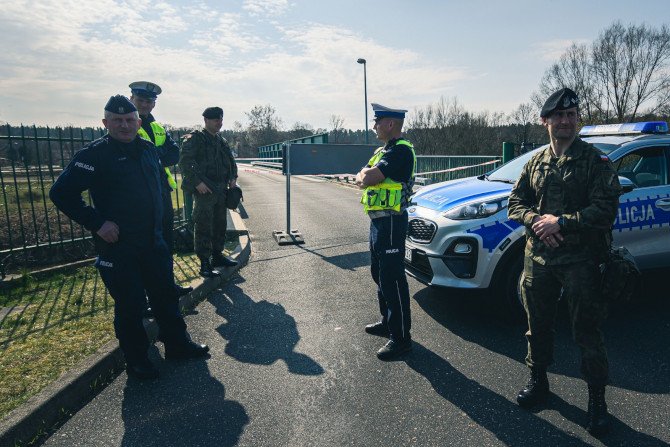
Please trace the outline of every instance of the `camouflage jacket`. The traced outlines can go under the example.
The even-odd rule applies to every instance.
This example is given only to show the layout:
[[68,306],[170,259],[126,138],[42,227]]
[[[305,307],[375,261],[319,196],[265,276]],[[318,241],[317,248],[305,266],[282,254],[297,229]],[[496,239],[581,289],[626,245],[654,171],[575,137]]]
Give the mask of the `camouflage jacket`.
[[[617,174],[608,158],[595,147],[577,138],[560,158],[553,157],[549,147],[535,154],[525,166],[510,195],[508,209],[509,218],[525,225],[527,238],[525,254],[540,264],[563,264],[593,259],[599,262],[604,259],[611,242],[611,229],[616,215],[621,188]],[[560,233],[565,238],[556,249],[546,246],[531,230],[533,218],[545,214],[563,216],[564,223]]]
[[218,134],[214,136],[205,130],[197,130],[183,136],[179,166],[183,177],[182,182],[182,189],[188,192],[195,192],[195,187],[205,178],[209,181],[219,185],[224,185],[238,176],[236,163],[228,143]]

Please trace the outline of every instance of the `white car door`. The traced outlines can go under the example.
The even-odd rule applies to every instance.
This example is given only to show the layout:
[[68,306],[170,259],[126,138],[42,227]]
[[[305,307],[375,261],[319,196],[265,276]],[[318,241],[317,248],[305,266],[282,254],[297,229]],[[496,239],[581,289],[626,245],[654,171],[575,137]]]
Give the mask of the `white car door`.
[[614,245],[625,245],[635,257],[639,267],[645,269],[670,266],[670,188],[669,177],[670,145],[657,145],[639,148],[626,154],[613,163],[620,176],[628,177],[636,186],[633,190],[621,196],[619,209],[613,232]]

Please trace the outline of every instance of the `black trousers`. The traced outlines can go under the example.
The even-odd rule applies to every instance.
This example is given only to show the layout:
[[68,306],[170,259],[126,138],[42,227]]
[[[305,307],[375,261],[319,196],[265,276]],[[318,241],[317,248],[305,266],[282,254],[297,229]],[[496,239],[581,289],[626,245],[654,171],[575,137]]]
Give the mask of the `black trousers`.
[[407,211],[400,215],[392,215],[371,219],[370,231],[371,274],[377,286],[377,293],[382,322],[388,326],[392,340],[400,341],[410,339],[411,320],[409,291],[404,266],[405,239],[407,234],[408,220]]
[[158,324],[163,341],[167,344],[173,343],[177,344],[187,340],[186,325],[178,307],[172,267],[172,258],[165,245],[147,248],[139,248],[128,243],[119,242],[112,244],[108,244],[104,254],[99,255],[95,264],[107,289],[115,302],[115,312],[114,323],[115,333],[127,362],[131,364],[139,362],[146,358],[149,341],[143,325],[143,316],[147,296]]

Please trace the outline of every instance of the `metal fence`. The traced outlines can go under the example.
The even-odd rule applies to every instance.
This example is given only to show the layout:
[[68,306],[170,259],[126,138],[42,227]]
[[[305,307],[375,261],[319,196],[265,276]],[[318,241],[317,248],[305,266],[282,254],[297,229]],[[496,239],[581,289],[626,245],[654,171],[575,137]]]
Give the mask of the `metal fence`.
[[484,174],[494,169],[502,164],[502,157],[496,156],[448,156],[426,155],[417,155],[417,167],[416,172],[418,176],[428,179],[429,183],[433,183],[475,176]]
[[[281,158],[283,154],[283,146],[286,142],[280,142],[272,144],[258,147],[258,158]],[[324,144],[328,144],[328,133],[323,133],[290,140],[286,141],[292,143],[301,143]]]
[[[0,127],[0,185],[2,192],[0,199],[0,277],[5,277],[8,272],[72,260],[76,260],[93,255],[93,250],[90,233],[82,227],[57,210],[48,197],[50,187],[74,154],[86,144],[104,135],[106,130],[98,128],[62,128],[14,126],[7,125]],[[177,210],[176,215],[182,220],[183,196],[180,187],[172,193]],[[181,132],[172,132],[173,138],[179,139]],[[178,183],[181,176],[176,172]],[[88,200],[86,193],[83,197]]]
[[[8,124],[0,127],[0,185],[2,192],[0,199],[0,277],[5,277],[7,273],[72,260],[77,260],[94,255],[90,232],[58,211],[48,198],[49,189],[74,154],[86,144],[104,135],[105,130],[98,128],[62,128],[14,126]],[[500,165],[500,157],[470,156],[419,156],[417,158],[417,173],[432,182],[448,180],[482,174]],[[281,148],[279,144],[259,148],[259,154],[263,160],[254,160],[266,167],[281,167]],[[183,193],[179,187],[172,193],[177,225],[183,221]],[[301,139],[295,142],[327,142],[327,133]],[[172,167],[176,179],[179,185],[182,179],[177,167]],[[175,140],[179,140],[183,132],[170,132]]]

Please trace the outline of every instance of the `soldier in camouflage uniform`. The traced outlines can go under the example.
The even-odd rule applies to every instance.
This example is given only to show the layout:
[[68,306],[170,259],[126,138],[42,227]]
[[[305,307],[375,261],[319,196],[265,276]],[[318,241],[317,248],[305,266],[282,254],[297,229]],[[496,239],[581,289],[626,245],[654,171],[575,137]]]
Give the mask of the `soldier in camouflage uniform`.
[[237,166],[228,143],[218,133],[222,126],[223,110],[218,107],[209,107],[203,113],[205,129],[189,133],[183,137],[182,150],[179,165],[184,177],[182,184],[184,191],[192,192],[194,196],[193,220],[194,224],[194,244],[195,252],[201,263],[200,275],[204,277],[218,276],[219,272],[211,266],[235,266],[237,262],[224,257],[222,253],[225,242],[227,224],[226,189],[236,186]]
[[541,110],[542,123],[548,130],[551,142],[550,146],[536,154],[525,166],[509,198],[509,218],[525,225],[527,237],[521,290],[528,321],[528,354],[525,361],[531,370],[531,377],[526,387],[519,392],[517,400],[522,407],[530,407],[545,401],[549,393],[546,370],[553,360],[553,337],[557,303],[562,290],[568,303],[573,337],[581,351],[581,371],[588,384],[589,394],[589,419],[587,429],[596,436],[607,431],[609,423],[604,394],[608,376],[608,363],[601,326],[607,316],[607,304],[600,291],[601,279],[599,265],[605,261],[611,239],[611,229],[616,215],[621,189],[616,172],[608,158],[593,146],[577,138],[578,97],[571,89],[563,88],[549,97]]

